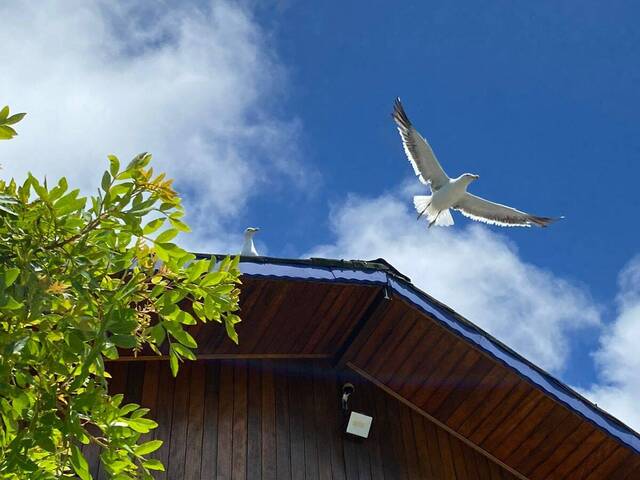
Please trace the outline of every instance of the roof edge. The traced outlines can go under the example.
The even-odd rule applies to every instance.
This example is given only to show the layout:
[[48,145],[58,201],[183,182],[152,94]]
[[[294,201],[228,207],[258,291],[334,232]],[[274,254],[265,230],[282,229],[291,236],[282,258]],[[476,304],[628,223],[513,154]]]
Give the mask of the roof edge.
[[[598,407],[583,396],[494,337],[456,312],[413,285],[408,277],[402,274],[382,258],[371,261],[326,259],[315,258],[309,259],[290,259],[271,257],[240,257],[240,267],[241,273],[252,277],[377,285],[386,285],[389,290],[434,319],[443,326],[509,368],[571,410],[640,454],[640,434],[607,412]],[[221,258],[225,255],[197,254],[198,257],[212,257]]]

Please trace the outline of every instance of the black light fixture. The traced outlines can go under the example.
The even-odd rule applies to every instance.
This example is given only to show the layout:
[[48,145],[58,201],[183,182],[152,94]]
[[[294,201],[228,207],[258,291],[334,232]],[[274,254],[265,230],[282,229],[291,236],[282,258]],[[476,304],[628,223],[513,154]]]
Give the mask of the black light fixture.
[[349,408],[348,407],[348,401],[350,396],[355,390],[355,388],[353,384],[349,383],[345,383],[342,388],[342,408],[344,412],[348,412]]

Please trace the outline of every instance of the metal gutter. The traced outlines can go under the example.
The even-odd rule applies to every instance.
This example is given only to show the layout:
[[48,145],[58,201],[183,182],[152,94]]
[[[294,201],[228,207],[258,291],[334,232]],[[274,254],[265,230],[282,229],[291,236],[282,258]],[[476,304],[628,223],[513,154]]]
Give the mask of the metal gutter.
[[284,259],[265,257],[241,257],[240,268],[242,273],[251,277],[376,285],[385,285],[393,294],[397,295],[496,360],[507,366],[574,412],[605,431],[640,454],[640,435],[611,415],[599,408],[575,391],[526,359],[446,306],[437,301],[411,284],[409,279],[383,260],[367,261],[352,261],[321,259]]

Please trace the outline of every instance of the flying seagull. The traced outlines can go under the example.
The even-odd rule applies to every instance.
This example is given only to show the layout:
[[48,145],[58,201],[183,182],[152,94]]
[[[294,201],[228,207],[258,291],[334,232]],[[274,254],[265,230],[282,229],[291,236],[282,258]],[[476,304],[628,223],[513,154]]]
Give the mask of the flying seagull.
[[467,192],[469,184],[478,179],[478,175],[467,173],[453,179],[449,178],[440,165],[428,143],[412,125],[404,110],[399,98],[396,98],[392,115],[401,137],[405,153],[413,167],[415,174],[423,184],[430,186],[432,195],[414,195],[414,205],[418,213],[418,219],[425,214],[430,225],[449,226],[455,224],[449,209],[455,209],[471,219],[493,225],[529,227],[533,225],[544,227],[558,219],[531,215],[513,208],[486,200]]
[[254,244],[253,239],[254,234],[259,231],[259,228],[250,227],[245,230],[244,237],[244,242],[242,250],[240,254],[242,256],[259,256]]

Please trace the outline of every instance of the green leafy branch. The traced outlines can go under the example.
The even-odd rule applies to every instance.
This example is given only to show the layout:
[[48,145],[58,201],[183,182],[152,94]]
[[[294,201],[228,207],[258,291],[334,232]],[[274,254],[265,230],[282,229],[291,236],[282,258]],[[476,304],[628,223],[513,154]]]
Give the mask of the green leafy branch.
[[[180,361],[196,359],[196,341],[187,330],[191,324],[214,321],[224,325],[229,337],[237,343],[239,279],[238,259],[198,259],[175,243],[178,233],[189,231],[179,197],[163,174],[155,175],[149,165],[152,156],[141,153],[122,169],[118,158],[111,155],[97,194],[86,198],[63,178],[52,187],[31,175],[20,185],[14,180],[0,180],[0,477],[10,479],[51,479],[77,476],[84,480],[92,478],[81,446],[93,444],[101,449],[100,459],[107,476],[117,479],[152,478],[153,471],[164,469],[159,460],[149,457],[162,443],[158,440],[142,442],[142,437],[157,426],[146,409],[134,403],[124,404],[122,395],[109,395],[105,361],[118,359],[122,349],[137,354],[147,348],[160,355],[166,349],[173,374],[178,374]],[[0,118],[15,123],[18,119],[3,108]]]
[[10,115],[10,110],[8,106],[4,106],[0,111],[0,140],[7,140],[12,138],[18,134],[12,126],[22,120],[27,113],[19,113]]

